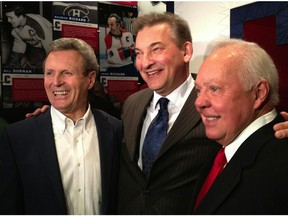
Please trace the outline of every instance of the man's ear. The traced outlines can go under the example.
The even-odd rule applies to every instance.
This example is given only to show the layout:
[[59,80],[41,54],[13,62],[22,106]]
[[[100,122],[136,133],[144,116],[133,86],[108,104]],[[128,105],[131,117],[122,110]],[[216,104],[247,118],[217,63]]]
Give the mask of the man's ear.
[[188,41],[184,43],[182,48],[183,52],[184,62],[189,62],[193,54],[193,47],[191,42]]
[[93,72],[89,72],[88,76],[89,80],[88,89],[91,89],[94,85],[96,81],[96,71],[91,71]]
[[254,108],[256,109],[260,108],[267,99],[268,99],[269,93],[270,88],[268,82],[266,80],[262,80],[256,85],[255,90],[255,101]]

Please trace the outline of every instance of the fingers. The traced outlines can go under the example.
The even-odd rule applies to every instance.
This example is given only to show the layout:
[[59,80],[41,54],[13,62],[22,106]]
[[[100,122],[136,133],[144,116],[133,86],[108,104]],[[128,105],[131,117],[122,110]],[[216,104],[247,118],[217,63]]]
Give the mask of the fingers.
[[275,137],[279,139],[284,139],[282,138],[288,137],[288,132],[285,130],[279,130],[274,133]]
[[286,120],[288,120],[288,113],[284,111],[282,111],[281,114],[285,119]]
[[286,112],[281,112],[281,114],[285,119],[286,121],[276,124],[275,124],[273,128],[275,132],[275,137],[279,139],[287,138],[288,136],[288,113]]
[[46,112],[50,106],[49,105],[45,105],[41,108],[37,108],[33,113],[28,113],[24,116],[27,118],[29,118],[35,116],[35,117],[41,114],[42,113]]
[[44,105],[41,109],[41,113],[42,113],[46,112],[49,108],[51,106],[47,105]]

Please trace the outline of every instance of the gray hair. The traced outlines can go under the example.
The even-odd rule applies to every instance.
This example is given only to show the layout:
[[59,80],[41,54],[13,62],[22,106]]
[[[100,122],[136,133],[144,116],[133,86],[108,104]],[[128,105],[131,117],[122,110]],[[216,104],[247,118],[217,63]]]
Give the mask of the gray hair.
[[58,51],[70,50],[74,50],[80,53],[83,58],[83,67],[85,75],[86,75],[90,72],[95,71],[97,75],[99,71],[99,67],[95,53],[91,46],[89,44],[82,40],[77,38],[61,38],[53,41],[50,45],[48,51],[47,56],[44,62],[43,61],[43,66],[45,66],[45,62],[48,56],[51,52]]
[[261,80],[267,80],[270,89],[268,99],[272,104],[277,105],[279,101],[278,86],[279,81],[278,72],[276,67],[270,55],[262,48],[257,44],[253,42],[249,42],[239,39],[227,39],[225,40],[221,40],[216,42],[212,51],[229,46],[230,47],[235,48],[235,52],[239,53],[241,57],[241,64],[243,64],[238,67],[244,66],[243,67],[242,73],[239,74],[239,77],[243,83],[245,90],[249,90]]
[[158,24],[165,23],[166,23],[171,27],[172,31],[172,35],[171,35],[178,47],[181,49],[184,43],[188,41],[192,43],[192,38],[189,26],[187,22],[179,16],[175,14],[169,12],[161,13],[152,12],[141,16],[137,18],[136,19],[133,23],[133,30],[137,38],[137,36],[138,32],[142,30],[145,27],[151,27]]

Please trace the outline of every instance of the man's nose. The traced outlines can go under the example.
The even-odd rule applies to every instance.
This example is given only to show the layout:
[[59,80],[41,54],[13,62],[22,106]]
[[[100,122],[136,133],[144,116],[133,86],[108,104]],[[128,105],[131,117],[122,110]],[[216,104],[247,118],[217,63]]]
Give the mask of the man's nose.
[[143,56],[143,60],[142,61],[143,67],[148,68],[152,63],[153,65],[154,61],[153,57],[151,53],[145,53]]
[[53,78],[53,84],[56,86],[58,86],[62,84],[63,82],[63,77],[59,74],[55,74],[55,76]]
[[197,97],[195,101],[195,104],[196,108],[200,108],[198,109],[204,108],[209,106],[210,102],[209,103],[209,98],[207,94],[204,92],[202,91],[197,93]]

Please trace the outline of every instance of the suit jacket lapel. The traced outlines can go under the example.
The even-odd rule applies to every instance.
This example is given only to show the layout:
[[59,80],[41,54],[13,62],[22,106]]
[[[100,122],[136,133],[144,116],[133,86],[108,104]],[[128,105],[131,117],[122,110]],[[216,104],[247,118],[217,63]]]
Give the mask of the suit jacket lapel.
[[199,205],[195,213],[196,215],[200,210],[201,214],[212,214],[218,207],[223,201],[232,191],[237,185],[239,183],[242,170],[242,168],[238,166],[234,164],[229,164],[229,169],[228,166],[225,168],[225,172],[223,171],[217,178],[207,194],[203,199]]
[[39,154],[39,158],[43,163],[47,172],[48,178],[50,179],[52,187],[53,187],[57,198],[62,205],[66,209],[64,190],[63,189],[60,171],[57,155],[55,143],[52,126],[52,122],[50,113],[50,109],[41,115],[37,118],[34,119],[36,124],[33,130],[33,139],[37,150]]
[[[40,157],[44,164],[48,174],[50,180],[55,190],[56,197],[60,200],[66,208],[64,191],[63,189],[60,171],[58,161],[56,148],[53,133],[52,122],[50,113],[50,109],[34,121],[36,121],[36,128],[37,133],[33,133],[34,137],[35,143],[43,143],[40,145],[36,145]],[[104,201],[108,200],[109,193],[110,177],[112,166],[113,151],[111,151],[112,147],[108,144],[114,142],[109,139],[113,139],[112,132],[108,126],[105,117],[96,112],[92,109],[94,116],[95,120],[97,123],[97,129],[99,144],[100,161],[101,167],[101,175],[103,203],[103,212],[107,212],[107,203]]]
[[[146,115],[147,109],[153,97],[153,91],[149,89],[145,89],[141,95],[140,94],[140,99],[134,101],[135,105],[133,106],[133,110],[132,110],[127,114],[132,116],[126,119],[124,127],[125,133],[125,141],[131,158],[129,159],[134,160],[138,158],[134,158],[139,152],[139,144],[141,133],[144,119]],[[129,136],[126,135],[129,134]]]
[[258,130],[247,139],[239,148],[236,153],[229,162],[221,174],[217,178],[205,197],[199,205],[195,213],[197,214],[198,210],[199,210],[201,214],[212,214],[216,211],[219,206],[225,199],[230,194],[240,181],[240,179],[243,169],[254,164],[257,156],[262,147],[266,144],[265,143],[274,138],[273,125],[281,121],[283,121],[279,115],[270,123],[264,126]]
[[101,171],[102,196],[103,206],[103,212],[107,212],[107,205],[106,201],[108,200],[109,192],[110,179],[112,167],[112,163],[114,155],[113,154],[117,153],[113,150],[113,146],[110,146],[110,143],[113,143],[113,135],[111,130],[108,126],[106,118],[93,109],[92,110],[95,119],[97,130],[99,146],[100,161]]
[[194,88],[193,88],[179,115],[170,131],[169,132],[164,142],[160,151],[159,156],[163,154],[170,148],[186,135],[195,125],[201,121],[201,118],[196,109],[195,104],[194,105],[197,95],[197,94]]
[[[193,89],[190,94],[173,126],[169,132],[166,139],[163,144],[158,157],[159,157],[163,154],[176,143],[192,129],[195,125],[201,121],[201,118],[196,109],[195,104],[194,105],[197,95],[195,89]],[[135,104],[133,112],[130,113],[133,117],[128,118],[124,126],[125,135],[130,134],[130,137],[125,136],[127,146],[131,160],[135,160],[134,156],[139,151],[138,146],[134,143],[139,143],[143,122],[147,111],[147,107],[149,106],[151,101],[153,97],[153,90],[146,89],[143,93],[138,100],[135,100]]]

